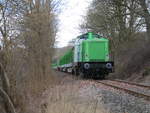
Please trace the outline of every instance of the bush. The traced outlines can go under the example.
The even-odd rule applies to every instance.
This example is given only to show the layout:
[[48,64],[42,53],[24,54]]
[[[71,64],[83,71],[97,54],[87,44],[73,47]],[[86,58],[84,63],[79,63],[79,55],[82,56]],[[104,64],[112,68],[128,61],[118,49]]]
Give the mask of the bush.
[[119,50],[116,53],[115,61],[116,65],[115,65],[116,67],[115,74],[112,75],[115,76],[115,77],[124,79],[129,77],[134,73],[139,73],[144,67],[145,69],[145,65],[150,61],[150,52],[149,41],[145,40],[144,39],[142,36],[141,38],[137,38],[137,39],[133,41],[127,42],[121,45]]

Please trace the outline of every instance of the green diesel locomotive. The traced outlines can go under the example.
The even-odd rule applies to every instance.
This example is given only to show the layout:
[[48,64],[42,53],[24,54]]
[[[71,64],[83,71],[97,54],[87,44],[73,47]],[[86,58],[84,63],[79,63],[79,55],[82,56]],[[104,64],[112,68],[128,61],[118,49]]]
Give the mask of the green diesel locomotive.
[[57,61],[57,69],[61,71],[68,72],[73,73],[71,74],[79,75],[83,77],[87,77],[98,78],[104,79],[105,77],[105,76],[114,71],[114,63],[112,59],[110,58],[109,47],[109,40],[91,32],[84,34],[77,37],[74,47],[70,50],[63,56]]

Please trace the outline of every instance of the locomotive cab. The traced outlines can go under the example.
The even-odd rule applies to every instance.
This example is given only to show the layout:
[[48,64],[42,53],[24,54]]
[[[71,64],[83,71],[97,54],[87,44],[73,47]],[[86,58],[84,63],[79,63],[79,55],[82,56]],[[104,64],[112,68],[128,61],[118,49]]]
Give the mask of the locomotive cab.
[[72,48],[68,51],[58,60],[57,67],[58,70],[71,73],[71,72],[76,75],[80,75],[83,77],[99,78],[104,79],[105,76],[114,71],[114,62],[110,59],[109,54],[109,40],[106,38],[104,38],[96,34],[90,32],[85,34],[84,34],[77,37],[74,47]]
[[114,62],[110,60],[109,55],[109,40],[105,38],[96,37],[99,35],[93,35],[92,33],[88,33],[88,36],[86,33],[86,39],[85,37],[78,40],[79,41],[75,44],[74,57],[74,62],[75,66],[77,73],[81,73],[85,76],[93,76],[104,77],[104,75],[106,75],[111,72],[113,72]]

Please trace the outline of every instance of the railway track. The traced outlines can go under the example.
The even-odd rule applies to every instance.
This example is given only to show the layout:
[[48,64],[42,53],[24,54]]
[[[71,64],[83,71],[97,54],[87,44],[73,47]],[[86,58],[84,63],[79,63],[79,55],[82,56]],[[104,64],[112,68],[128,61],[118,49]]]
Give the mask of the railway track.
[[146,100],[150,101],[150,86],[143,85],[135,83],[125,81],[121,80],[104,80],[102,81],[97,81],[95,82],[100,83],[102,84],[116,89],[121,90],[127,93],[137,97],[144,98]]
[[138,84],[133,82],[123,81],[125,80],[121,80],[115,79],[117,80],[110,80],[113,81],[123,83],[130,84],[128,85],[133,85],[143,88],[149,89],[150,91],[150,86],[146,85]]

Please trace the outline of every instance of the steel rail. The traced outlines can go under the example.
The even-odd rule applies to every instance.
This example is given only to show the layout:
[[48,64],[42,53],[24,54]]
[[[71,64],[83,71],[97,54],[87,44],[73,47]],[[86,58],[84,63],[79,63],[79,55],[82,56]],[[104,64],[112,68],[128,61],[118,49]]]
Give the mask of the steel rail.
[[95,82],[100,83],[107,86],[117,89],[122,90],[128,93],[129,94],[133,95],[134,96],[144,98],[146,100],[150,101],[150,95],[145,94],[134,91],[126,88],[124,88],[114,85],[107,83],[106,83],[102,81],[97,81]]
[[130,82],[122,80],[115,79],[114,81],[114,79],[109,81],[121,82],[119,83],[125,83],[131,85],[133,85],[145,88],[150,89],[150,86],[141,84],[133,83],[135,82]]

